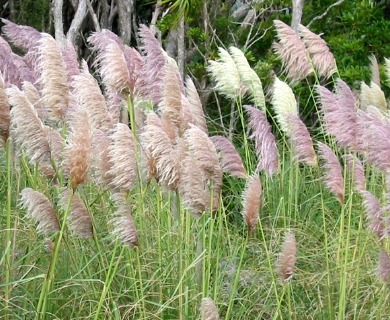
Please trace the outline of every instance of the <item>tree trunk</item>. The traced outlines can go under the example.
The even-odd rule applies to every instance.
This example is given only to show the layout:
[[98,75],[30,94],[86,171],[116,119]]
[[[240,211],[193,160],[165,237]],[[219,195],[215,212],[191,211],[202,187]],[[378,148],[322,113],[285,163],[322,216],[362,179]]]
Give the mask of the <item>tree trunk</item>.
[[292,9],[292,15],[291,28],[295,30],[296,31],[298,31],[299,24],[301,23],[302,15],[303,14],[304,0],[293,0],[292,3],[293,8]]
[[53,3],[53,14],[54,22],[55,34],[55,38],[63,47],[65,44],[65,37],[63,27],[63,11],[62,13],[63,7],[63,0],[54,0]]
[[132,14],[134,2],[134,0],[117,0],[118,13],[119,17],[119,32],[120,36],[125,44],[130,45],[131,36],[132,32]]
[[76,41],[76,39],[80,31],[83,22],[87,14],[87,0],[79,0],[76,12],[74,17],[71,23],[71,25],[68,31],[67,35],[67,39],[77,48]]

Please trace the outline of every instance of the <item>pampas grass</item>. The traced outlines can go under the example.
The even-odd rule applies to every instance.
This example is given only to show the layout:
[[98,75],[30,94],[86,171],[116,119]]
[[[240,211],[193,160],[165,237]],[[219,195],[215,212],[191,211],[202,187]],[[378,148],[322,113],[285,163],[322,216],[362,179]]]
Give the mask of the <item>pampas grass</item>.
[[380,255],[379,262],[377,270],[377,274],[380,280],[385,283],[387,284],[389,283],[390,265],[390,259],[388,253],[387,254],[386,250],[382,249]]
[[314,152],[313,142],[309,132],[307,128],[300,118],[296,115],[288,112],[285,116],[285,120],[287,121],[289,135],[288,137],[291,143],[293,150],[294,159],[300,162],[305,163],[309,165],[316,166],[317,164],[317,159],[315,151]]
[[39,54],[38,61],[38,67],[40,75],[38,80],[41,87],[41,94],[44,105],[50,110],[52,116],[60,119],[64,119],[66,115],[69,103],[69,88],[65,66],[59,44],[48,34],[43,33],[39,41],[38,54]]
[[363,204],[369,224],[368,227],[373,233],[377,235],[379,239],[382,239],[384,232],[384,211],[379,201],[371,192],[367,191],[363,191],[361,192],[363,199]]
[[10,107],[8,101],[7,95],[5,89],[5,85],[3,77],[0,72],[0,136],[2,139],[2,143],[3,141],[4,145],[7,140],[9,135],[10,125]]
[[361,83],[360,98],[361,107],[364,111],[368,106],[372,105],[376,107],[384,113],[388,112],[387,102],[384,94],[380,87],[376,83],[372,82],[371,82],[370,86],[367,85],[363,82]]
[[247,178],[247,173],[245,169],[241,158],[234,146],[226,137],[220,136],[212,136],[210,138],[219,154],[220,160],[220,164],[223,171],[233,176],[240,178]]
[[248,126],[252,132],[248,139],[254,139],[256,153],[258,158],[258,164],[256,170],[264,170],[268,175],[272,175],[279,170],[279,156],[275,138],[272,133],[272,129],[266,118],[266,116],[264,112],[255,108],[251,106],[244,106],[249,115],[249,121]]
[[299,32],[310,56],[313,65],[319,77],[326,79],[330,78],[333,74],[337,72],[336,62],[333,55],[330,51],[328,46],[324,40],[318,35],[309,30],[308,28],[302,25],[299,25]]
[[[84,204],[76,192],[71,197],[70,212],[68,218],[68,226],[75,236],[82,238],[89,238],[93,236],[93,232],[92,221],[90,216]],[[69,200],[73,191],[68,189],[64,189],[60,195],[59,204],[63,211],[66,211],[68,206]]]
[[11,117],[12,130],[14,130],[15,134],[16,143],[27,152],[26,154],[31,163],[42,163],[49,164],[51,155],[48,137],[48,133],[43,123],[39,118],[35,109],[27,99],[24,93],[15,87],[7,89],[8,98],[11,106],[12,104]]
[[331,148],[324,143],[318,142],[318,149],[321,159],[322,157],[323,162],[322,166],[324,171],[323,179],[326,186],[337,198],[341,205],[344,203],[345,192],[344,187],[344,180],[341,166],[339,160]]
[[68,177],[70,187],[74,190],[82,183],[86,181],[88,172],[90,167],[91,151],[92,135],[89,120],[86,112],[80,109],[75,111],[70,122],[70,131],[67,138],[67,144],[65,150],[65,170]]
[[242,86],[240,75],[237,67],[235,62],[227,50],[218,47],[219,59],[215,61],[209,61],[209,66],[208,64],[207,70],[211,77],[215,81],[215,85],[214,89],[229,99],[234,100],[245,93],[244,89]]
[[263,89],[262,84],[260,79],[254,70],[250,66],[243,52],[239,49],[233,46],[229,48],[230,54],[236,65],[240,78],[242,85],[246,88],[249,95],[253,104],[257,107],[263,109],[265,108],[265,101]]
[[287,136],[291,136],[290,126],[287,117],[288,114],[298,115],[298,108],[294,93],[288,84],[282,81],[275,77],[272,94],[272,105],[275,111],[277,120],[281,130],[285,132]]
[[200,310],[201,312],[201,319],[204,320],[218,320],[219,318],[218,310],[213,300],[209,297],[202,299],[201,304]]
[[25,209],[27,213],[27,217],[31,218],[35,222],[37,223],[37,232],[47,236],[60,230],[60,227],[57,215],[50,201],[46,196],[39,192],[30,188],[26,188],[21,191],[21,196],[20,200],[22,209]]
[[359,151],[360,149],[357,139],[357,126],[358,118],[355,99],[352,92],[346,83],[339,79],[337,82],[336,91],[336,95],[323,86],[317,86],[316,89],[321,107],[324,123],[324,127],[327,132],[335,137],[336,141],[341,148],[349,148],[354,151]]
[[113,227],[112,232],[117,239],[123,244],[130,247],[138,247],[139,245],[138,233],[134,222],[132,216],[131,210],[124,200],[119,200],[121,201],[116,201],[118,207],[114,214],[112,220],[111,218],[110,223]]
[[282,246],[281,252],[279,254],[277,265],[277,272],[282,282],[286,282],[290,281],[293,275],[296,261],[296,255],[297,251],[295,235],[291,232],[288,232],[285,236]]
[[145,150],[146,156],[149,160],[155,162],[157,173],[157,177],[158,181],[172,190],[176,190],[180,179],[180,162],[181,156],[180,151],[171,138],[174,139],[174,136],[169,137],[164,129],[160,118],[152,112],[147,115],[146,124],[143,131],[140,136],[141,143]]
[[242,199],[243,204],[242,215],[248,227],[248,232],[254,232],[256,228],[259,218],[259,211],[261,207],[262,197],[262,188],[260,180],[258,173],[250,176],[247,180],[245,189],[242,195]]
[[117,123],[111,137],[111,143],[109,147],[108,155],[110,160],[111,168],[106,174],[113,176],[111,186],[115,189],[123,191],[130,191],[133,187],[136,181],[137,169],[135,150],[135,142],[133,134],[127,125],[121,123]]
[[194,122],[193,123],[201,129],[207,134],[208,134],[208,130],[204,113],[201,101],[194,83],[190,77],[186,77],[186,96],[191,107],[191,113],[193,117]]
[[107,133],[113,128],[113,120],[108,112],[108,111],[104,97],[95,78],[89,73],[88,66],[84,62],[83,68],[80,74],[73,77],[72,87],[74,87],[73,92],[77,101],[87,114],[90,122],[93,129],[99,129]]
[[274,24],[276,29],[278,42],[274,44],[274,49],[275,51],[282,61],[284,71],[291,82],[295,83],[305,78],[313,72],[310,64],[309,55],[304,43],[299,36],[293,29],[283,22],[279,20],[274,20]]

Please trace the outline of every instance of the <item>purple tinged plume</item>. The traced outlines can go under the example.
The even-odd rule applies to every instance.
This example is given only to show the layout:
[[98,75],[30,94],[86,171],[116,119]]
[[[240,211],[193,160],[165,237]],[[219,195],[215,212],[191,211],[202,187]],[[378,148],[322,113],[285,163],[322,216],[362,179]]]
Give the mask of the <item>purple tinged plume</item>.
[[249,121],[248,126],[252,132],[249,138],[254,140],[255,144],[255,148],[258,159],[258,165],[256,171],[260,170],[264,170],[267,174],[271,176],[279,170],[279,156],[275,138],[271,131],[272,129],[266,118],[266,116],[264,112],[251,106],[245,106],[245,110],[249,113]]
[[335,154],[332,149],[325,144],[318,141],[318,151],[323,161],[324,177],[323,175],[324,182],[326,186],[337,198],[341,205],[344,203],[345,192],[344,189],[344,179],[342,173],[342,168],[340,164],[339,160]]
[[223,171],[233,176],[240,178],[247,178],[247,173],[245,169],[241,158],[234,146],[230,141],[230,140],[223,136],[212,136],[210,138],[214,145],[219,155],[220,159],[220,163]]

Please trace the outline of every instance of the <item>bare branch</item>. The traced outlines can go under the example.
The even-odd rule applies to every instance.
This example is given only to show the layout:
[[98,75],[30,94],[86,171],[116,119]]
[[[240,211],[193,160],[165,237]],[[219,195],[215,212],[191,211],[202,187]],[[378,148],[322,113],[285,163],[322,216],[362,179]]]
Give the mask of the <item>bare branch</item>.
[[55,37],[57,41],[62,45],[60,46],[64,46],[65,42],[65,36],[63,28],[63,11],[62,13],[63,7],[63,0],[54,0],[53,3],[53,13],[54,19]]
[[291,28],[296,31],[298,31],[298,27],[301,22],[303,11],[304,4],[304,0],[293,0],[292,3],[293,8],[292,11],[292,15]]
[[332,8],[341,4],[346,0],[338,0],[333,4],[328,7],[323,14],[319,15],[314,18],[308,23],[306,27],[309,28],[311,27],[309,26],[317,20],[321,19],[328,14],[328,13]]
[[81,26],[87,14],[87,1],[85,0],[79,0],[78,6],[74,17],[71,23],[71,25],[68,31],[67,35],[67,39],[74,45],[75,45],[77,35],[80,32]]

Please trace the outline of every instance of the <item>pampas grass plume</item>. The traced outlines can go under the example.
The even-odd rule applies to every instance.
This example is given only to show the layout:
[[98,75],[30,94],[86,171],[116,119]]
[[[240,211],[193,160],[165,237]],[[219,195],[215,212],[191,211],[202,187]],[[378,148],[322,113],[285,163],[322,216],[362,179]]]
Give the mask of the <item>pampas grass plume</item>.
[[112,187],[119,190],[127,191],[131,190],[135,182],[137,172],[137,168],[135,152],[135,142],[133,134],[127,125],[121,123],[117,123],[111,137],[111,143],[109,147],[108,155],[110,160],[111,168],[107,173],[113,177],[112,182]]
[[9,135],[10,123],[10,107],[5,89],[5,85],[3,77],[1,73],[0,74],[0,137],[3,139],[4,145]]
[[87,179],[87,175],[90,167],[91,153],[92,134],[88,117],[86,112],[80,109],[75,111],[70,122],[70,132],[67,139],[68,143],[65,149],[66,172],[69,177],[69,182],[72,189],[75,190],[79,184],[83,183]]
[[249,232],[255,231],[259,218],[259,212],[261,205],[262,192],[262,188],[260,179],[257,173],[248,177],[245,189],[242,196],[243,202],[243,206],[242,215],[248,227]]
[[247,173],[245,169],[241,158],[234,146],[226,137],[222,136],[212,136],[210,138],[219,154],[220,159],[221,167],[224,172],[228,173],[233,176],[240,178],[247,178]]
[[274,44],[274,49],[282,61],[284,69],[288,78],[290,79],[293,84],[307,77],[312,71],[312,69],[309,60],[309,55],[305,47],[305,45],[298,35],[293,29],[283,22],[279,20],[274,20],[274,24],[276,29],[279,42]]
[[361,192],[363,199],[363,204],[366,215],[369,222],[368,226],[372,231],[373,233],[377,235],[380,240],[384,234],[384,220],[383,209],[379,201],[371,192],[367,191],[363,191]]
[[[92,221],[90,216],[84,204],[76,192],[72,196],[70,207],[70,213],[68,216],[68,225],[75,235],[81,238],[89,238],[93,236],[93,232]],[[69,200],[72,190],[66,189],[61,192],[59,203],[63,211],[67,210]]]
[[132,216],[131,210],[127,203],[122,199],[117,199],[116,202],[118,207],[113,217],[110,222],[113,227],[112,233],[125,245],[131,247],[138,247],[139,245],[138,233]]
[[353,177],[354,187],[356,191],[361,192],[366,190],[366,181],[364,173],[364,168],[362,164],[359,159],[351,154],[347,154],[343,157],[345,157],[348,168],[351,173],[352,177]]
[[377,272],[378,276],[381,281],[385,283],[389,283],[390,267],[390,259],[388,253],[383,249],[382,248],[380,255],[378,267]]
[[283,282],[287,282],[293,277],[296,260],[296,254],[297,250],[296,245],[296,240],[295,236],[292,232],[288,232],[285,236],[283,243],[281,252],[280,252],[277,264],[277,271],[280,277]]
[[39,54],[38,61],[38,65],[40,74],[38,81],[42,88],[41,90],[42,100],[44,104],[49,108],[52,116],[62,119],[65,117],[69,103],[69,88],[65,66],[60,47],[56,40],[48,34],[42,33],[41,39],[39,41],[39,46],[38,50]]
[[235,62],[231,56],[228,51],[220,47],[219,49],[219,59],[215,61],[209,61],[209,66],[208,64],[207,70],[211,77],[216,83],[214,89],[218,91],[229,99],[233,100],[243,94],[243,89],[241,82],[240,75]]
[[254,139],[255,143],[255,148],[258,160],[257,170],[263,170],[270,176],[279,170],[279,156],[275,138],[272,132],[272,128],[268,122],[265,113],[261,110],[255,108],[251,106],[245,106],[245,110],[249,113],[249,121],[248,126],[252,132],[249,138]]
[[33,220],[37,223],[37,232],[47,236],[60,230],[60,226],[57,215],[51,204],[50,200],[43,194],[30,188],[26,188],[21,191],[21,204],[22,208],[26,210],[27,216]]
[[207,124],[206,121],[205,116],[200,98],[196,88],[191,78],[187,76],[186,81],[186,96],[188,100],[189,104],[191,108],[191,112],[193,116],[194,121],[193,123],[201,129],[207,134],[208,134]]
[[276,76],[273,87],[272,100],[272,104],[275,111],[277,120],[279,124],[281,130],[287,134],[287,136],[291,136],[292,132],[291,134],[288,118],[287,120],[287,115],[290,114],[298,115],[298,109],[297,104],[294,93],[288,84],[278,79]]
[[324,182],[326,186],[336,197],[341,204],[343,204],[345,195],[344,186],[344,180],[341,166],[339,160],[335,154],[332,149],[325,144],[320,142],[318,142],[319,153],[323,161],[324,177]]
[[201,314],[201,319],[204,320],[218,320],[219,318],[218,310],[214,302],[210,297],[207,297],[202,299],[200,308]]
[[233,46],[229,48],[230,54],[234,61],[236,65],[240,78],[241,83],[247,90],[249,94],[254,105],[264,110],[265,106],[265,101],[263,89],[260,79],[254,70],[250,66],[243,52],[239,49]]
[[327,79],[331,77],[337,70],[336,61],[333,55],[330,51],[328,46],[324,40],[318,35],[309,30],[308,28],[302,25],[299,25],[299,31],[302,37],[307,50],[311,58],[312,63],[317,72],[320,77]]
[[291,113],[286,115],[286,119],[288,123],[289,129],[289,139],[291,142],[293,149],[294,158],[299,161],[313,166],[317,166],[317,159],[316,154],[314,150],[313,143],[312,139],[306,126],[299,117],[298,115],[292,114]]

